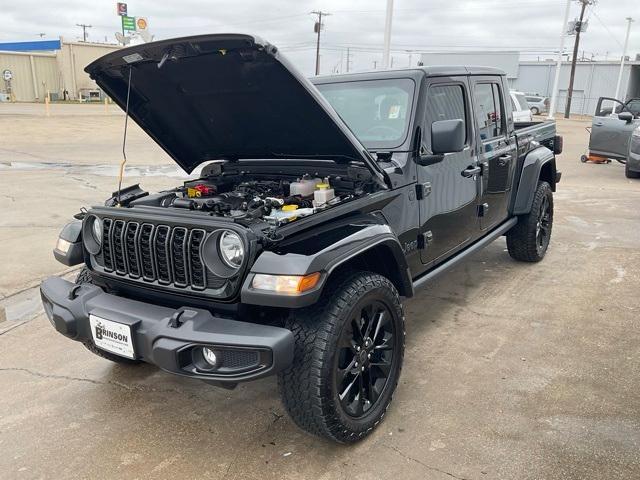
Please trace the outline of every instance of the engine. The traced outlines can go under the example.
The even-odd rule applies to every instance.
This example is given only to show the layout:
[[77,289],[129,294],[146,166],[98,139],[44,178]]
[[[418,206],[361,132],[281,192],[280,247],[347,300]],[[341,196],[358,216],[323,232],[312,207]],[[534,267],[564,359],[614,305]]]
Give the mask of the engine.
[[329,176],[323,177],[305,174],[298,178],[274,180],[270,179],[208,178],[185,182],[183,186],[169,191],[148,195],[144,192],[127,203],[133,207],[140,205],[192,210],[213,216],[231,217],[241,223],[266,222],[271,225],[276,226],[292,222],[357,197],[363,193],[363,186],[356,181],[338,176]]

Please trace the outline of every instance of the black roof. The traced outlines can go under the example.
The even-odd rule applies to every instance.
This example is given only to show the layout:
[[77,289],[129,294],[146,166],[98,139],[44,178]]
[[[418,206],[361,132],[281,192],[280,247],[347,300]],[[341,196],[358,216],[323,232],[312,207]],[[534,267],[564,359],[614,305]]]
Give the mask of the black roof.
[[363,72],[332,75],[324,75],[310,78],[314,84],[331,83],[336,81],[355,80],[386,79],[398,78],[400,77],[417,79],[424,76],[434,77],[441,76],[480,75],[507,75],[504,71],[497,68],[481,66],[436,66],[431,66],[417,67],[404,69],[382,70],[375,70]]

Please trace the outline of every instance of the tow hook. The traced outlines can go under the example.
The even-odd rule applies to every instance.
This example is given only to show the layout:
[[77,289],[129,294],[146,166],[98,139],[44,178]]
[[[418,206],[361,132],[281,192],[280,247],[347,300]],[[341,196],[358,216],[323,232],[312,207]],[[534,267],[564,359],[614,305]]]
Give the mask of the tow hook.
[[186,309],[184,310],[179,310],[173,313],[174,314],[170,317],[169,324],[172,328],[178,328],[187,320],[193,318],[197,315],[197,312],[190,310]]
[[81,289],[82,285],[80,283],[79,285],[75,285],[69,292],[68,297],[68,299],[72,301],[76,299],[78,295],[78,291]]

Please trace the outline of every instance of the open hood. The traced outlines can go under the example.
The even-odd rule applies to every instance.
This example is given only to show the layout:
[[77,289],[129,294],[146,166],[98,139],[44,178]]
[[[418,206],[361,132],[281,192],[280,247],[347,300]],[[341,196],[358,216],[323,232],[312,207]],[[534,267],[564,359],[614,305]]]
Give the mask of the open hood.
[[96,82],[121,108],[125,109],[130,75],[129,115],[186,171],[190,172],[198,165],[208,160],[265,159],[287,158],[304,159],[329,159],[338,162],[356,161],[366,164],[378,180],[383,181],[383,173],[369,154],[315,87],[282,56],[275,47],[255,37],[237,34],[213,34],[154,42],[115,51],[91,63],[85,70]]

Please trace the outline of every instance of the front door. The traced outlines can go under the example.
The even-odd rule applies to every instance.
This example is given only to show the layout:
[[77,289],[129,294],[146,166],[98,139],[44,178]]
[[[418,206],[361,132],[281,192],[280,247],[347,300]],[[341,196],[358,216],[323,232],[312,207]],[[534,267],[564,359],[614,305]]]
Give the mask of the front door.
[[474,115],[476,123],[476,140],[478,144],[478,153],[482,166],[482,192],[478,207],[481,229],[485,230],[493,228],[506,219],[508,215],[508,205],[509,195],[513,185],[513,178],[517,151],[515,141],[510,139],[510,131],[513,127],[513,122],[509,121],[505,104],[505,93],[500,77],[474,77],[472,81],[474,100]]
[[595,114],[592,121],[592,128],[589,145],[589,149],[590,153],[608,158],[621,159],[625,159],[628,153],[629,143],[633,130],[640,125],[640,120],[629,122],[618,119],[618,112],[627,111],[626,107],[621,101],[611,98],[601,97],[598,102]]
[[459,248],[477,236],[479,229],[476,209],[479,187],[479,178],[477,174],[462,175],[465,170],[469,172],[477,167],[473,150],[474,143],[468,85],[467,77],[431,78],[427,87],[425,114],[422,123],[424,134],[420,153],[431,153],[431,124],[435,121],[457,119],[462,119],[465,123],[466,133],[466,144],[463,151],[446,155],[440,163],[427,166],[418,166],[418,183],[419,191],[420,218],[423,247],[421,251],[422,263],[431,265],[445,258],[447,254]]

